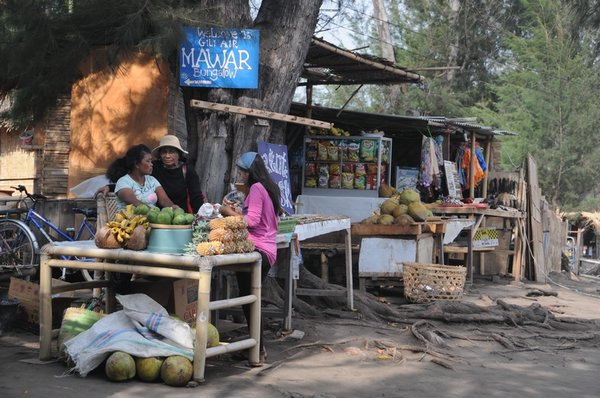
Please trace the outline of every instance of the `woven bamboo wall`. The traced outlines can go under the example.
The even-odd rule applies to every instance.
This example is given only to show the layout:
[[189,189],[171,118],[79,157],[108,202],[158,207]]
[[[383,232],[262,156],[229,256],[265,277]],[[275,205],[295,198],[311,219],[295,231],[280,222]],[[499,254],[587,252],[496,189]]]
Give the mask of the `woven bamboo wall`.
[[12,132],[0,131],[0,189],[9,189],[10,186],[14,186],[20,184],[26,186],[29,191],[34,191],[34,180],[36,177],[36,151],[22,148],[18,132]]
[[68,189],[69,165],[70,139],[70,123],[71,101],[67,98],[62,98],[58,103],[49,113],[46,121],[45,136],[43,147],[41,193],[50,198],[59,199],[67,197]]

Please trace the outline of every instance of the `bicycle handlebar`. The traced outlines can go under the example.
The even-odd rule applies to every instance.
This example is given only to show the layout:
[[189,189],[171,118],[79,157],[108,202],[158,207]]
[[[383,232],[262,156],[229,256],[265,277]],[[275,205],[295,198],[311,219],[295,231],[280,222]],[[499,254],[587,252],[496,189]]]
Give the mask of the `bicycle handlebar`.
[[47,199],[44,195],[33,193],[35,194],[30,194],[27,190],[25,186],[21,185],[17,185],[19,186],[12,186],[10,187],[16,190],[17,190],[22,193],[25,193],[25,196],[34,200],[34,201],[40,199],[44,200]]

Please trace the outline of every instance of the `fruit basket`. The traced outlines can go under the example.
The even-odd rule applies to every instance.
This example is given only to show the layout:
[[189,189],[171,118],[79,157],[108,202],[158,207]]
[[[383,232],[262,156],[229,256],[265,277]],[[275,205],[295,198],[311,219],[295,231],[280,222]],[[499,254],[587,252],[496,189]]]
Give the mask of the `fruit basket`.
[[466,268],[461,266],[450,266],[435,264],[431,264],[408,262],[403,262],[404,289],[405,295],[411,302],[418,303],[424,303],[443,300],[450,301],[461,300],[464,289],[466,274]]

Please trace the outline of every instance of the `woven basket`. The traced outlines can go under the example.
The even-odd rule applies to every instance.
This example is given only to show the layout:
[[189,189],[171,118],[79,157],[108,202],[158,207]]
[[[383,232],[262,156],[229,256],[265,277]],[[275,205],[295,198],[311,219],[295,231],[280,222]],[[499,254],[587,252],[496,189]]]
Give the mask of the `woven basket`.
[[456,266],[448,266],[436,264],[428,264],[409,262],[403,262],[404,289],[405,295],[411,302],[418,303],[424,303],[441,300],[454,301],[462,298],[465,283],[466,271],[466,267]]

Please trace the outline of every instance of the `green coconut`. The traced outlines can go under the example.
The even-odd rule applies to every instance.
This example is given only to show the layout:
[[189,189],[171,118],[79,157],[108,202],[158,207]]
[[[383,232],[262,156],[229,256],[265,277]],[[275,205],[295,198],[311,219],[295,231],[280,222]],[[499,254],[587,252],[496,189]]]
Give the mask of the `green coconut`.
[[160,375],[162,379],[167,385],[179,387],[187,385],[193,374],[193,367],[191,362],[186,357],[180,356],[171,356],[165,359],[161,367]]
[[145,382],[152,382],[158,379],[160,375],[163,359],[158,357],[150,357],[146,358],[135,358],[136,372],[139,379]]
[[130,354],[120,351],[116,351],[109,356],[105,365],[105,373],[108,379],[112,381],[123,381],[131,379],[136,376],[136,365],[134,359]]
[[412,225],[410,224],[414,223],[414,219],[410,216],[407,214],[402,214],[394,219],[394,223],[398,225],[405,226]]
[[394,220],[394,218],[392,215],[388,214],[385,214],[381,216],[379,220],[379,224],[384,225],[389,225],[393,224]]

